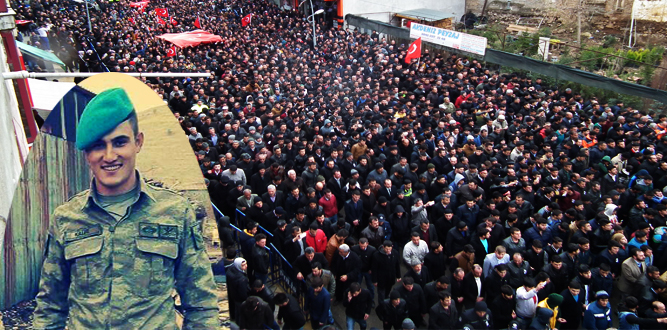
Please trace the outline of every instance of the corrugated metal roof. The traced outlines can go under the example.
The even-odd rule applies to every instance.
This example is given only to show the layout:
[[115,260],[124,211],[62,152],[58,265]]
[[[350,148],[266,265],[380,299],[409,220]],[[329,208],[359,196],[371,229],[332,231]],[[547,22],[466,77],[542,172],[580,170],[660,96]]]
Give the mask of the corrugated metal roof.
[[448,18],[455,17],[454,14],[441,11],[435,10],[428,8],[418,8],[420,9],[415,9],[399,12],[395,14],[398,15],[407,17],[418,18],[427,21],[437,21]]

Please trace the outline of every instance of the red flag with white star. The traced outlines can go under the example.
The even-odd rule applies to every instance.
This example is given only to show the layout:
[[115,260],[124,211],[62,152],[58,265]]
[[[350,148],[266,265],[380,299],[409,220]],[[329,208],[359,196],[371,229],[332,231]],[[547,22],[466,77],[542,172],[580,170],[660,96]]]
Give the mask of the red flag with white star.
[[168,11],[166,8],[156,8],[155,11],[157,16],[162,17],[167,17],[169,16]]
[[176,56],[176,46],[172,46],[171,48],[167,49],[167,55],[165,56],[169,57],[173,57]]
[[421,50],[422,42],[421,38],[419,38],[413,42],[409,47],[407,53],[405,57],[405,63],[410,64],[412,59],[421,57]]
[[252,14],[249,14],[244,17],[243,16],[242,22],[242,26],[244,27],[250,24],[252,19]]

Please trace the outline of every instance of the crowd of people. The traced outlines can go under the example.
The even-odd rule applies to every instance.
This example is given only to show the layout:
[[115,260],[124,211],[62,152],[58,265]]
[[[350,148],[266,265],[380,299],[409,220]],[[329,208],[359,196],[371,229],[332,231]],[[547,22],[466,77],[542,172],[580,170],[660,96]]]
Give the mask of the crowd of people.
[[[91,11],[92,31],[88,31],[82,4],[61,0],[13,4],[18,19],[33,20],[42,30],[32,39],[58,53],[70,69],[127,72],[211,72],[210,79],[142,79],[167,101],[193,146],[213,202],[225,215],[217,219],[226,267],[231,317],[244,329],[270,328],[301,329],[309,319],[314,329],[331,327],[334,322],[331,306],[343,303],[347,329],[365,328],[373,310],[387,329],[507,329],[608,329],[665,329],[666,268],[667,164],[667,116],[633,109],[620,102],[591,98],[520,75],[499,73],[472,59],[424,51],[419,61],[403,62],[408,45],[351,29],[317,27],[318,48],[313,48],[311,29],[303,14],[262,1],[173,1],[148,5],[144,12],[125,1],[100,3],[100,10]],[[178,50],[175,57],[166,57],[167,44],[155,37],[163,33],[190,31],[197,18],[205,30],[223,37],[223,42]],[[303,308],[294,296],[269,290],[270,256],[267,247],[275,248],[288,261],[281,266],[306,298]],[[167,8],[173,20],[161,25],[153,11],[158,6]],[[240,230],[238,243],[229,222],[238,216]],[[243,28],[240,18],[253,13],[252,23]]]

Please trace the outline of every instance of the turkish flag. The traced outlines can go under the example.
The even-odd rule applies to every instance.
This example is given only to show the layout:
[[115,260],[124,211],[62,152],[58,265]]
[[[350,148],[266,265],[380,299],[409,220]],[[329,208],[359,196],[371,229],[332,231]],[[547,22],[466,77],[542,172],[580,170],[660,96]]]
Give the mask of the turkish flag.
[[196,30],[183,33],[169,33],[158,36],[157,38],[167,41],[176,46],[180,48],[194,47],[200,44],[205,43],[214,43],[223,42],[222,37],[218,36],[202,30]]
[[172,17],[170,20],[170,24],[174,25],[178,25],[178,22]]
[[195,22],[194,21],[194,26],[200,29],[201,29],[201,26],[200,19],[198,16]]
[[156,8],[155,11],[157,16],[162,17],[169,17],[168,10],[165,8]]
[[138,12],[144,13],[147,6],[148,6],[149,2],[150,1],[143,1],[139,2],[131,2],[129,6],[133,8],[136,8],[140,11]]
[[158,17],[158,23],[162,25],[166,25],[166,23],[163,19]]
[[242,23],[243,28],[251,23],[252,15],[253,14],[249,14],[244,17],[243,16]]
[[172,46],[171,48],[167,49],[167,55],[165,56],[169,57],[173,57],[176,56],[176,46]]
[[134,26],[136,24],[134,18],[130,17],[128,19],[130,23],[132,23]]
[[412,59],[421,57],[421,50],[422,42],[421,37],[420,37],[411,44],[408,49],[407,53],[405,57],[405,63],[410,64]]

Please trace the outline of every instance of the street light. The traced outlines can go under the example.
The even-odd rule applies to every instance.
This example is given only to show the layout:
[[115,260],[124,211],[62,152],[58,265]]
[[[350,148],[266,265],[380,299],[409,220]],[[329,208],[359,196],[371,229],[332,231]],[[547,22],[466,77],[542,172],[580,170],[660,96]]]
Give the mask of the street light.
[[[313,48],[316,49],[317,45],[316,39],[315,24],[315,17],[313,16],[324,13],[324,9],[320,9],[314,12],[313,11],[313,7],[312,0],[309,0],[311,12],[311,15],[306,18],[306,20],[310,19],[312,20],[313,28],[313,32],[312,30],[313,36]],[[307,0],[303,0],[299,5],[298,7],[300,7]]]

